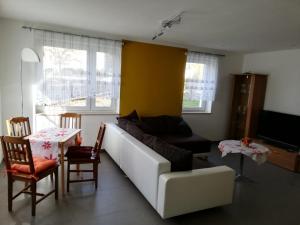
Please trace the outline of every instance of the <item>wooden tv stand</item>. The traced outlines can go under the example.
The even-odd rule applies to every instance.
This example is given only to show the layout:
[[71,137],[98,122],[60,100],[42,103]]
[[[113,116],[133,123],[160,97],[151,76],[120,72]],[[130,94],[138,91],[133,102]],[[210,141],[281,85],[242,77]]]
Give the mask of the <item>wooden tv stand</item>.
[[254,139],[254,142],[262,144],[271,150],[271,154],[268,155],[268,161],[272,163],[273,164],[292,171],[295,172],[300,172],[300,156],[298,152],[295,152],[289,151],[286,149],[275,146],[264,142],[263,140],[259,139]]

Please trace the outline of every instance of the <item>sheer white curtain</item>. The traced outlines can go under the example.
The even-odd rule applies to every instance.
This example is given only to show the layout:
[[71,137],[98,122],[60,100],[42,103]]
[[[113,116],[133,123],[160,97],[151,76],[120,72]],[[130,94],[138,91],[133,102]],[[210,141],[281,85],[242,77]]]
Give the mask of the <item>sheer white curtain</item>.
[[218,57],[216,56],[205,54],[194,52],[188,52],[187,58],[185,80],[185,93],[190,93],[184,97],[191,100],[214,101],[217,86],[218,72]]
[[82,36],[73,35],[44,31],[35,31],[35,43],[42,57],[42,62],[38,72],[37,95],[36,104],[43,106],[73,107],[83,109],[92,109],[96,107],[111,109],[114,103],[118,102],[119,97],[120,81],[121,51],[122,42],[118,41],[99,39]]
[[96,78],[95,95],[95,107],[106,107],[114,103],[118,105],[119,104],[120,78],[121,70],[120,72],[121,66],[121,42],[113,42],[109,40],[98,40],[97,44],[96,63],[96,75],[95,80]]

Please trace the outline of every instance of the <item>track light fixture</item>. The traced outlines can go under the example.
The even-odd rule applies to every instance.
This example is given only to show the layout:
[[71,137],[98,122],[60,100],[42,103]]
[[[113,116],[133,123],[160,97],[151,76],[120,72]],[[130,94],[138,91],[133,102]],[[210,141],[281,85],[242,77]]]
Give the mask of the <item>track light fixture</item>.
[[184,12],[181,12],[175,16],[171,19],[162,21],[161,25],[158,32],[152,37],[152,40],[154,40],[163,35],[167,29],[170,29],[173,25],[178,24],[180,24],[182,20],[182,16]]

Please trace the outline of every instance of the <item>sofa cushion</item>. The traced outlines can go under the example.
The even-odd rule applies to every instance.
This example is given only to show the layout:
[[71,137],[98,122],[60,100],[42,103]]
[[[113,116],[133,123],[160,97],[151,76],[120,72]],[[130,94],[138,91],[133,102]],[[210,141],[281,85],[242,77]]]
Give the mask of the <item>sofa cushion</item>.
[[141,117],[141,121],[138,124],[141,129],[145,132],[149,134],[160,134],[167,133],[167,126],[164,116],[157,116],[155,117]]
[[126,125],[126,131],[134,137],[139,140],[142,141],[144,133],[143,130],[142,130],[136,125],[137,124],[131,121],[128,121]]
[[65,155],[66,157],[71,159],[78,158],[90,158],[92,156],[92,152],[93,148],[92,146],[70,146],[69,145],[68,150]]
[[160,138],[168,143],[176,146],[182,148],[192,151],[195,155],[195,153],[200,153],[209,152],[210,150],[211,145],[211,141],[208,140],[198,135],[194,134],[191,136],[187,137],[180,135],[171,135],[165,134],[167,135],[160,135],[159,138]]
[[155,144],[157,140],[157,137],[149,134],[144,133],[143,138],[141,141],[146,145],[151,148],[153,149]]
[[[51,160],[40,157],[33,157],[33,161],[35,173],[36,175],[46,171],[47,170],[51,168],[54,168],[57,164],[58,163],[54,160]],[[17,172],[29,174],[31,173],[29,165],[20,164],[14,163],[16,164],[12,164],[11,167],[12,170],[16,170]]]
[[179,148],[173,145],[171,145],[164,141],[158,138],[156,138],[156,140],[154,144],[153,150],[171,162],[171,171],[182,171],[191,170],[192,168],[192,163],[193,157],[192,152],[184,149]]
[[139,125],[142,130],[147,133],[156,135],[163,134],[179,134],[185,136],[190,136],[192,135],[192,131],[190,127],[188,125],[181,117],[176,116],[160,115],[162,116],[150,117],[141,117],[141,120],[138,125]]
[[192,165],[193,169],[198,169],[209,168],[217,166],[208,160],[205,160],[198,157],[193,157],[193,161]]

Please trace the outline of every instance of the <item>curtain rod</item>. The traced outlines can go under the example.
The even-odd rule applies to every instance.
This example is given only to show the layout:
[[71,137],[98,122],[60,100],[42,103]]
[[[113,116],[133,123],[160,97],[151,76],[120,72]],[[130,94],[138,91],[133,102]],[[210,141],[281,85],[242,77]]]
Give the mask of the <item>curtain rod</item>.
[[55,31],[53,30],[43,29],[31,27],[26,26],[22,26],[23,29],[26,29],[31,31],[33,30],[49,32],[61,34],[68,35],[76,36],[81,37],[96,39],[107,40],[114,41],[118,41],[122,43],[123,45],[123,42],[119,40],[115,40],[111,39],[98,37],[85,35],[77,34],[66,32]]
[[208,55],[216,56],[220,57],[224,57],[227,56],[223,54],[219,54],[204,52],[192,51],[188,51],[188,52],[197,53]]

